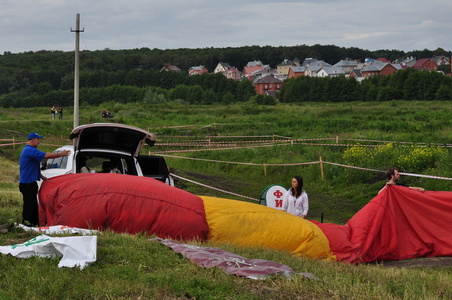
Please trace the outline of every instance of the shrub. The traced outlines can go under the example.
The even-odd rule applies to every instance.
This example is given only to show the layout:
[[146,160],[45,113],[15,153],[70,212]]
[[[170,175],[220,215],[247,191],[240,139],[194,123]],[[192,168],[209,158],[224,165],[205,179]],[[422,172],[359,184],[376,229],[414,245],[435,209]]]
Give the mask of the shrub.
[[380,166],[395,167],[402,171],[419,172],[426,170],[435,166],[435,162],[442,156],[447,154],[447,150],[436,146],[424,146],[412,145],[408,147],[404,147],[400,145],[396,145],[389,143],[383,146],[365,147],[358,145],[347,148],[343,155],[345,163],[355,166],[374,168]]

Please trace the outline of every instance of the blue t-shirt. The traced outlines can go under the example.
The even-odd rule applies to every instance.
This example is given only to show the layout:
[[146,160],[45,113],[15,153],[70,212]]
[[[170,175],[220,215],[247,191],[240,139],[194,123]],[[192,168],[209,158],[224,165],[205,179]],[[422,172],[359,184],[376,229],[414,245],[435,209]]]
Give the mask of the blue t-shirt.
[[20,178],[19,183],[30,183],[35,182],[40,180],[41,176],[40,163],[44,158],[46,153],[41,151],[36,148],[29,145],[26,145],[22,152],[20,156]]

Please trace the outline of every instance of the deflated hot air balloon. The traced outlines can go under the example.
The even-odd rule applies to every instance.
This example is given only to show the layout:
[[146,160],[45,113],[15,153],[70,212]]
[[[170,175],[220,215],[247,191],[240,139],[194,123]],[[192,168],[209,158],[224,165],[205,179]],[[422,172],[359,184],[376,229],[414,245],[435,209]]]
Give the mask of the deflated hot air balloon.
[[62,225],[92,229],[109,229],[118,232],[155,234],[159,237],[186,240],[208,240],[215,244],[228,243],[239,246],[272,248],[291,253],[296,256],[356,263],[421,257],[452,256],[452,219],[450,215],[452,208],[452,192],[421,192],[401,186],[390,186],[372,200],[344,225],[309,221],[280,210],[253,203],[214,197],[198,196],[150,178],[118,174],[88,174],[80,173],[60,176],[44,181],[39,192],[41,226]]

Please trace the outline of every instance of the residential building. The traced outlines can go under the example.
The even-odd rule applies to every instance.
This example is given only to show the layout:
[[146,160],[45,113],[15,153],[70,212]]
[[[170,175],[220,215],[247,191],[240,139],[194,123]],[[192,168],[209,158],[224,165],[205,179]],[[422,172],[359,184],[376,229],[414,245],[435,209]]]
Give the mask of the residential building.
[[383,58],[379,58],[375,61],[386,63],[391,63],[391,61],[387,60],[389,59]]
[[342,75],[345,76],[345,72],[344,71],[341,67],[329,66],[323,66],[317,73],[317,77],[337,77]]
[[443,65],[451,64],[450,63],[450,57],[447,57],[443,55],[439,55],[441,56],[433,56],[432,59],[438,66]]
[[350,74],[353,69],[357,68],[358,64],[358,61],[354,60],[346,59],[348,60],[342,60],[332,66],[337,67],[338,67],[342,68],[345,74]]
[[272,75],[268,75],[258,79],[254,84],[256,91],[257,94],[261,94],[266,95],[272,94],[276,92],[279,92],[282,87],[283,83],[284,82],[277,78]]
[[320,60],[313,58],[305,58],[305,60],[303,62],[302,66],[307,66],[312,63],[318,62]]
[[262,78],[266,76],[271,75],[275,77],[277,77],[279,76],[278,72],[274,69],[270,68],[265,68],[263,69],[257,70],[253,72],[252,73],[250,77],[253,82],[254,82],[260,78]]
[[227,63],[219,62],[215,68],[213,72],[214,74],[227,71],[231,66]]
[[295,64],[291,61],[287,59],[283,59],[285,60],[279,64],[278,64],[276,69],[278,73],[278,74],[287,76],[290,68],[295,66]]
[[236,81],[241,79],[241,72],[237,70],[238,69],[232,67],[228,67],[227,70],[226,70],[222,72],[224,76],[230,79],[236,80]]
[[395,60],[395,63],[400,63],[400,64],[404,69],[407,68],[411,68],[416,63],[416,59],[413,57],[406,57],[408,58],[404,58]]
[[421,59],[417,61],[416,62],[412,67],[420,70],[437,71],[438,69],[438,65],[433,60],[429,58],[424,58],[426,59]]
[[366,65],[361,71],[362,77],[366,78],[371,77],[377,75],[387,75],[392,74],[396,72],[402,68],[399,64],[395,64],[379,62],[378,61],[374,63]]
[[306,66],[299,66],[297,67],[291,67],[289,70],[289,72],[287,78],[296,78],[301,76],[305,76]]
[[318,72],[324,67],[327,66],[327,67],[331,67],[331,65],[323,61],[318,60],[318,61],[313,62],[309,63],[306,67],[305,75],[308,76],[313,77],[317,77]]
[[264,66],[261,61],[255,60],[257,61],[249,62],[248,62],[246,66],[244,68],[242,74],[243,72],[243,76],[247,77],[248,79],[252,80],[252,73],[258,70],[260,70],[264,69]]
[[361,73],[361,69],[353,69],[349,75],[349,78],[354,78],[359,82],[361,82],[364,78]]
[[201,65],[199,66],[194,66],[189,69],[188,72],[189,75],[199,75],[204,73],[208,73],[208,69]]
[[170,65],[166,65],[159,71],[170,71],[179,73],[181,72],[181,68],[180,70],[177,66]]

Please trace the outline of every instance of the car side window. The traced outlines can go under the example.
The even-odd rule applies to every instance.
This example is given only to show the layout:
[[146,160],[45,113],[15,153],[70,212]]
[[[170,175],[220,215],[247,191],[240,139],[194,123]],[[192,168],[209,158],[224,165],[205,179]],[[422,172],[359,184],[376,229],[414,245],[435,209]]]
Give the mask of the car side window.
[[[48,159],[46,163],[45,164],[45,169],[65,169],[67,165],[68,159],[67,155],[63,157],[60,157],[52,159]],[[58,153],[57,151],[56,153]]]

